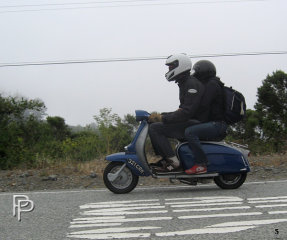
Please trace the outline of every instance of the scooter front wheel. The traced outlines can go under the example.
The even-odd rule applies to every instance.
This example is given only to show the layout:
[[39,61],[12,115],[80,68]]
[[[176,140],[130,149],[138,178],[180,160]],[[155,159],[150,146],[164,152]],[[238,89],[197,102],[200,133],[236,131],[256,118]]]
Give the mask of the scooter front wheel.
[[217,177],[214,178],[214,183],[215,181],[216,185],[223,189],[234,189],[238,188],[245,182],[247,175],[247,173],[239,173],[235,174],[227,174],[221,175]]
[[117,194],[121,194],[128,193],[134,189],[137,186],[139,177],[132,172],[128,167],[124,167],[120,173],[119,174],[117,178],[111,181],[109,177],[108,176],[109,173],[114,174],[118,172],[123,166],[124,162],[110,162],[107,166],[104,171],[103,178],[105,185],[110,191]]

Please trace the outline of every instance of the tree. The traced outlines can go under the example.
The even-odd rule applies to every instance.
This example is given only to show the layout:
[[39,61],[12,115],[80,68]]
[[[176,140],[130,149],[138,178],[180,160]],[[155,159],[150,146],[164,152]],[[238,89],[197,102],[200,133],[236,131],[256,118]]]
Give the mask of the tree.
[[46,110],[45,104],[42,101],[38,99],[34,100],[30,100],[23,97],[3,97],[0,93],[0,120],[1,122],[5,121],[14,120],[20,120],[24,118],[25,118],[29,117],[27,116],[30,111],[31,115],[33,114],[31,113],[41,112],[41,116]]
[[139,125],[140,124],[136,121],[136,117],[130,114],[126,114],[128,115],[125,115],[123,121],[122,121],[124,126],[126,127],[128,132],[130,136],[133,136],[137,130],[137,129]]
[[262,86],[258,88],[257,93],[258,99],[255,108],[258,114],[259,118],[259,125],[263,132],[263,136],[266,140],[273,141],[278,151],[279,148],[286,139],[287,133],[287,74],[279,70],[270,75],[269,74],[263,82]]
[[240,140],[244,143],[248,143],[257,139],[260,137],[259,121],[258,114],[255,110],[247,109],[245,119],[235,124],[230,128],[228,133],[232,138]]
[[[13,167],[18,165],[21,163],[28,164],[32,161],[34,153],[31,149],[37,141],[38,135],[34,134],[37,130],[35,117],[32,113],[40,112],[44,112],[46,108],[43,102],[39,100],[31,100],[21,97],[4,97],[0,94],[0,164],[0,168],[4,169]],[[29,111],[32,114],[28,114]]]
[[49,125],[50,126],[55,138],[58,140],[62,141],[67,138],[67,137],[71,135],[71,133],[68,127],[65,123],[65,119],[62,119],[64,118],[58,116],[52,117],[48,116],[50,117],[47,117],[47,122]]
[[107,108],[100,109],[100,114],[93,117],[96,121],[98,126],[99,136],[102,140],[102,145],[101,149],[104,151],[102,153],[108,154],[113,152],[122,150],[124,146],[131,142],[131,136],[134,130],[134,119],[130,116],[126,116],[124,121],[116,114],[112,114],[112,110]]

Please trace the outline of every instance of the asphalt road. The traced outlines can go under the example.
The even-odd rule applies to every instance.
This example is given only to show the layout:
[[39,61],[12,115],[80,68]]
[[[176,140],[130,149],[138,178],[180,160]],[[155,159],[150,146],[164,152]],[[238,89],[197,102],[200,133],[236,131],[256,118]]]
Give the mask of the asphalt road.
[[[96,190],[37,192],[15,193],[0,193],[0,239],[7,240],[69,239],[164,239],[287,239],[287,180],[284,181],[254,182],[247,182],[240,188],[236,190],[221,190],[214,184],[194,186],[178,185],[180,186],[162,187],[136,188],[133,192],[123,195],[116,195],[105,189]],[[26,195],[26,197],[15,197],[15,204],[22,205],[20,209],[28,211],[21,213],[21,221],[18,221],[18,207],[15,212],[16,216],[13,216],[13,197],[17,194]],[[34,205],[34,210],[29,211],[32,207],[32,201]]]

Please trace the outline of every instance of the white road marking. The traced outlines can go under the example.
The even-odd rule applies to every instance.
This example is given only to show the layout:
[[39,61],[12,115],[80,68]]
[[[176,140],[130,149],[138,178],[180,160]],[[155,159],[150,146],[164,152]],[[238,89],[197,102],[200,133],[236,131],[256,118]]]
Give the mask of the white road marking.
[[171,217],[151,217],[149,218],[127,218],[109,219],[101,219],[87,220],[77,221],[71,222],[71,224],[75,224],[90,223],[94,224],[95,223],[119,223],[130,222],[134,222],[157,221],[170,220],[173,218]]
[[161,204],[159,203],[150,203],[146,204],[148,203],[134,204],[127,204],[121,203],[123,204],[119,204],[113,203],[115,204],[87,204],[80,206],[80,209],[98,208],[111,208],[128,207],[132,207],[149,206],[158,206]]
[[213,225],[209,226],[199,229],[192,229],[180,231],[166,232],[156,233],[156,236],[161,237],[181,236],[184,235],[194,235],[216,233],[228,233],[237,232],[254,228],[260,225],[272,224],[284,222],[287,222],[287,219],[271,219],[269,220],[257,220],[247,221],[227,222]]
[[159,201],[159,199],[138,199],[136,200],[131,200],[115,201],[107,201],[94,203],[95,205],[102,204],[118,204],[122,203],[126,204],[133,203],[146,202],[150,202]]
[[133,231],[142,230],[147,230],[158,229],[162,227],[158,227],[149,226],[145,227],[134,227],[116,228],[106,228],[93,230],[79,231],[71,233],[71,235],[77,234],[75,235],[84,234],[93,234],[110,233],[117,233]]
[[[263,225],[287,222],[287,218],[284,218],[287,213],[286,208],[287,204],[283,203],[287,201],[287,196],[255,198],[251,198],[243,199],[239,197],[227,196],[211,196],[209,197],[179,198],[142,200],[101,202],[84,204],[80,208],[80,214],[84,217],[74,219],[70,224],[70,229],[75,230],[67,234],[68,238],[89,239],[119,239],[140,238],[167,237],[186,235],[229,233],[237,232],[255,228]],[[181,231],[177,231],[178,222],[183,221],[190,223],[183,226],[192,226],[202,219],[207,219],[209,218],[216,218],[216,224],[196,229],[185,229]],[[168,221],[170,227],[172,227],[173,220],[177,222],[173,230],[166,232],[165,222]],[[268,217],[279,215],[284,217],[280,219],[267,219]],[[264,220],[258,219],[254,221],[254,216],[264,215]],[[259,210],[272,207],[274,211],[264,212]],[[233,221],[237,217],[243,221]],[[259,211],[252,211],[251,208],[255,209]],[[248,220],[249,215],[253,220]],[[143,214],[146,217],[138,217]],[[209,214],[212,210],[214,214]],[[137,222],[136,226],[132,225]],[[215,211],[223,211],[216,213]],[[172,215],[176,212],[176,216]]]
[[241,201],[242,199],[238,197],[222,196],[213,196],[211,197],[202,197],[186,198],[177,198],[165,199],[165,201],[169,201],[186,200],[202,200],[200,201],[209,200],[214,200],[218,199],[223,200],[233,200],[237,199],[237,201]]
[[108,217],[104,216],[106,217],[93,217],[77,218],[73,220],[76,221],[81,221],[96,220],[112,220],[119,219],[123,219],[126,217],[124,216],[118,216],[112,217]]
[[267,212],[270,214],[287,214],[287,211],[269,211],[271,212]]
[[112,233],[108,234],[91,234],[73,235],[69,235],[67,236],[71,238],[86,239],[120,239],[137,238],[150,238],[151,234],[149,233]]
[[230,233],[237,232],[250,229],[255,228],[255,226],[244,226],[242,227],[233,227],[215,228],[208,228],[194,229],[179,231],[170,232],[166,232],[156,233],[155,235],[159,237],[169,237],[179,235],[177,236],[186,235],[192,235],[207,234],[226,233]]
[[259,208],[266,208],[281,207],[286,207],[287,205],[287,204],[274,204],[272,205],[258,205],[254,207]]
[[227,202],[225,203],[210,203],[196,204],[192,204],[176,205],[171,205],[172,208],[181,208],[194,207],[209,206],[216,206],[225,205],[223,206],[228,205],[239,205],[244,203],[242,202]]
[[264,200],[260,201],[249,201],[250,204],[267,203],[276,203],[287,202],[287,198],[286,200],[268,200],[262,201]]
[[135,210],[152,209],[166,208],[164,207],[166,206],[148,206],[146,207],[143,206],[139,207],[129,207],[113,208],[105,208],[96,210],[84,211],[88,213],[88,212],[92,213],[103,212],[116,212],[120,211]]
[[147,207],[138,207],[114,208],[107,208],[95,210],[85,211],[82,213],[80,214],[88,216],[95,215],[114,215],[115,212],[118,215],[124,214],[123,215],[129,211],[137,210],[152,209],[162,209],[166,207],[164,206],[149,206]]
[[223,217],[229,217],[246,216],[250,216],[261,215],[264,213],[258,212],[250,212],[246,213],[234,213],[218,214],[202,215],[183,216],[178,217],[178,219],[189,219],[206,218]]
[[227,210],[242,209],[249,209],[252,207],[246,206],[240,206],[238,207],[228,207],[214,208],[210,208],[194,209],[186,209],[174,210],[171,211],[175,212],[193,212],[208,211],[214,211]]
[[284,222],[287,222],[287,219],[269,219],[267,220],[256,220],[244,221],[226,222],[218,224],[213,225],[210,227],[227,227],[244,226],[254,226],[261,225],[272,224]]
[[88,213],[88,214],[84,212],[82,215],[97,216],[107,216],[124,215],[132,215],[149,214],[157,214],[168,213],[168,210],[162,210],[160,211],[132,211],[134,212],[126,211],[122,211],[108,212],[104,212]]
[[173,205],[180,204],[178,205],[189,204],[195,204],[202,203],[200,204],[207,203],[216,203],[221,202],[219,203],[226,202],[238,202],[244,200],[239,198],[226,199],[220,198],[222,199],[209,199],[197,201],[178,202],[166,202],[167,205]]
[[73,224],[68,228],[80,228],[95,227],[105,227],[120,226],[123,224],[121,223],[101,223],[99,224]]
[[248,201],[252,201],[265,200],[270,200],[283,199],[287,199],[287,196],[278,196],[276,197],[271,197],[257,198],[247,198]]

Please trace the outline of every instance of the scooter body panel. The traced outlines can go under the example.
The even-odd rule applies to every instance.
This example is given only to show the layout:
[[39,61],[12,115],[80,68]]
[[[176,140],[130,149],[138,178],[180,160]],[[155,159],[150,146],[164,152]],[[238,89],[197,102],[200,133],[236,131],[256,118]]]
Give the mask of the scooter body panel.
[[[245,172],[250,172],[249,164],[241,152],[227,145],[225,146],[221,144],[211,143],[206,143],[202,142],[202,147],[209,161],[208,172],[214,172],[222,174],[234,173]],[[184,169],[188,169],[192,167],[195,163],[195,159],[193,154],[187,143],[182,143],[184,144],[179,145],[177,149],[177,153],[182,163]]]
[[145,168],[145,167],[141,162],[137,156],[136,154],[127,154],[124,152],[121,152],[117,153],[106,156],[106,159],[107,161],[120,162],[126,163],[128,168],[136,175],[139,176],[150,176],[151,174],[150,170]]

